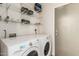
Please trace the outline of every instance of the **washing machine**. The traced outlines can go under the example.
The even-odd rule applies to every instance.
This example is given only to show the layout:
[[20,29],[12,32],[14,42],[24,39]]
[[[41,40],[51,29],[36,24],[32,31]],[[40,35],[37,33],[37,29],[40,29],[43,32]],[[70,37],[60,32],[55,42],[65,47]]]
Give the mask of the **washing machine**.
[[40,51],[41,53],[40,49],[40,45],[39,40],[32,36],[26,37],[28,36],[22,36],[14,38],[0,39],[0,43],[1,49],[0,47],[1,53],[0,55],[3,56],[40,56],[41,55]]
[[53,49],[51,49],[52,45],[51,47],[52,43],[51,45],[52,42],[50,37],[48,36],[50,35],[42,35],[41,38],[39,38],[40,43],[41,47],[42,56],[51,56],[52,52],[51,50]]

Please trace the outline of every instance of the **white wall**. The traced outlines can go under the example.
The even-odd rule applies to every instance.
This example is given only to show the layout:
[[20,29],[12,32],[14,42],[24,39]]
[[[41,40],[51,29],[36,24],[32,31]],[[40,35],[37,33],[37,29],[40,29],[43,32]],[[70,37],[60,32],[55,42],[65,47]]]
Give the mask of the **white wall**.
[[[9,5],[10,6],[8,10],[8,12],[6,12],[6,5],[7,4],[0,5],[0,16],[2,16],[2,20],[4,20],[6,16],[7,15],[11,16],[10,17],[10,20],[19,21],[21,21],[21,17],[22,18],[32,21],[30,22],[33,23],[40,22],[40,19],[38,19],[39,16],[36,12],[35,14],[34,8],[34,4],[32,3],[28,4],[30,3],[25,4],[14,3],[8,4],[7,5]],[[34,34],[34,32],[35,26],[33,25],[25,25],[18,23],[20,24],[16,23],[18,24],[14,23],[9,23],[11,22],[7,23],[0,21],[0,38],[3,38],[4,37],[4,33],[3,30],[6,29],[7,31],[7,37],[8,35],[8,34],[12,33],[16,33],[18,35],[30,34]],[[33,16],[29,16],[25,15],[21,16],[20,10],[21,8],[21,6],[25,6],[26,7],[30,10],[33,10],[34,11],[34,15]],[[9,14],[7,14],[7,13],[8,13]]]

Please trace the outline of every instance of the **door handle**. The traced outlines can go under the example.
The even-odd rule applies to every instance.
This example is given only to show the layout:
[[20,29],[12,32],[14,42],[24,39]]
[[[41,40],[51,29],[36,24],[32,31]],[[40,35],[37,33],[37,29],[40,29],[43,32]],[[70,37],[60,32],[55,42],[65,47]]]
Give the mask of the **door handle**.
[[58,31],[56,29],[55,34],[57,37],[58,35]]

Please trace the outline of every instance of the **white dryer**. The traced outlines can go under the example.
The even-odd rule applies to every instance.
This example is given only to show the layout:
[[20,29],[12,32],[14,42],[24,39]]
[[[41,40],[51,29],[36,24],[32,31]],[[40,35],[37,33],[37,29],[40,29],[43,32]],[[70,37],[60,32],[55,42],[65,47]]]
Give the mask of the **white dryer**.
[[51,56],[52,52],[51,50],[53,49],[51,49],[52,45],[51,47],[52,43],[51,45],[51,40],[49,36],[50,35],[42,35],[40,39],[39,37],[40,45],[41,45],[40,49],[41,47],[42,56]]
[[20,36],[22,37],[10,38],[4,39],[0,39],[0,41],[1,45],[0,43],[1,49],[1,55],[6,56],[40,56],[41,55],[40,51],[41,53],[40,49],[40,45],[39,40],[32,36]]

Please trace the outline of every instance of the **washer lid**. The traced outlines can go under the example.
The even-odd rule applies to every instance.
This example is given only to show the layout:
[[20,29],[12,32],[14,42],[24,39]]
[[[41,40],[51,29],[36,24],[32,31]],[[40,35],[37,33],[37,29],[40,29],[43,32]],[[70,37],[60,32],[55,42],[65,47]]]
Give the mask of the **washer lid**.
[[32,47],[27,50],[25,50],[25,52],[21,55],[24,56],[39,56],[40,54],[39,48],[35,47]]

